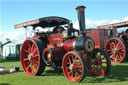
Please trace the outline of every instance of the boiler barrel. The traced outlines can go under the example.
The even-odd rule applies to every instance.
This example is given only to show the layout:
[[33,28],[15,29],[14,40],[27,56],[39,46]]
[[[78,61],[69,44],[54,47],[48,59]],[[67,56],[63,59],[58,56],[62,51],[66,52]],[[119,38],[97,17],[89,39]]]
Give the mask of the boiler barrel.
[[76,39],[75,39],[64,42],[63,47],[66,51],[70,51],[74,50],[79,51],[91,52],[94,48],[95,45],[93,40],[89,37],[81,37]]

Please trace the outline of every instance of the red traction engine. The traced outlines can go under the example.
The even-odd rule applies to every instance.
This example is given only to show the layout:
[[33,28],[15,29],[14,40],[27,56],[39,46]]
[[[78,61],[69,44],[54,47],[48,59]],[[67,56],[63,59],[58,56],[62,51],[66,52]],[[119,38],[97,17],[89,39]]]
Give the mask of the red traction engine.
[[[127,35],[128,28],[124,33],[124,31],[128,26],[128,21],[125,21],[121,22],[110,24],[99,26],[98,27],[99,33],[101,29],[102,30],[103,30],[101,35],[103,36],[99,36],[99,40],[102,41],[102,47],[104,47],[106,52],[109,54],[111,62],[114,63],[120,63],[127,60],[128,58],[128,42],[127,38],[128,40],[126,33]],[[118,34],[119,29],[121,33],[119,33]],[[122,33],[121,30],[121,29],[123,29]],[[109,35],[105,35],[107,34],[109,34]],[[106,31],[106,34],[105,33]]]
[[[95,49],[95,45],[93,41],[90,37],[86,36],[85,23],[84,11],[85,7],[84,6],[80,6],[76,8],[76,9],[78,13],[79,24],[80,26],[80,30],[77,30],[72,27],[72,24],[70,20],[60,17],[54,17],[56,16],[42,18],[28,22],[27,22],[20,24],[15,25],[15,28],[31,26],[33,26],[33,30],[34,29],[38,26],[42,27],[42,29],[53,27],[53,31],[43,32],[35,32],[35,36],[32,38],[27,38],[24,42],[21,49],[21,53],[20,57],[22,66],[24,71],[27,75],[33,76],[40,75],[44,72],[45,67],[48,66],[57,69],[61,69],[62,67],[65,77],[66,75],[67,79],[73,82],[81,82],[84,78],[86,74],[86,70],[88,67],[88,69],[93,75],[98,76],[106,75],[109,72],[111,64],[110,61],[109,57],[104,50],[100,49],[99,48]],[[65,30],[64,28],[65,26]]]

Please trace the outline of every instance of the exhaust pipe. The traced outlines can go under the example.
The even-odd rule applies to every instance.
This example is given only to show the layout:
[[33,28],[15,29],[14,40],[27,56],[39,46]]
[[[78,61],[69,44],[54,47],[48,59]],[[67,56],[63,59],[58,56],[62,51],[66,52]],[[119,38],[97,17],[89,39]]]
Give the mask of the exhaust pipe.
[[86,31],[85,28],[86,30],[85,25],[85,16],[84,11],[86,7],[84,6],[79,6],[76,8],[78,15],[78,20],[80,29],[80,33],[82,37],[86,36]]

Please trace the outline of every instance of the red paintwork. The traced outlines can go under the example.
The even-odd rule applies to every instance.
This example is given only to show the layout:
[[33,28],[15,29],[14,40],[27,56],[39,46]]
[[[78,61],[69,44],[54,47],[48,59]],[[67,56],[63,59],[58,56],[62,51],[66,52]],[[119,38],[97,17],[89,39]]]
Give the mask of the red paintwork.
[[60,43],[58,44],[63,43],[63,35],[60,33],[56,33],[58,34],[52,34],[48,39],[51,44],[57,44]]
[[[20,59],[22,66],[23,70],[27,73],[26,74],[31,76],[36,75],[37,72],[39,68],[39,58],[40,54],[39,56],[39,50],[37,49],[39,49],[36,45],[36,44],[33,40],[29,39],[25,40],[22,46],[21,50],[22,50],[20,55],[21,57],[20,58],[22,59]],[[29,56],[32,56],[30,58],[26,58]]]
[[63,39],[63,35],[60,33],[56,33],[58,34],[51,34],[48,39],[50,44],[47,44],[47,48],[54,48],[55,60],[58,60],[56,61],[61,60],[62,60],[62,58],[67,51],[69,51],[73,50],[73,43],[75,39],[74,39],[67,41],[64,42]]
[[[89,31],[86,35],[90,37],[94,40],[95,44],[95,48],[104,48],[105,45],[109,38],[110,40],[111,36],[109,34],[108,36],[109,29],[90,29],[90,33]],[[116,36],[117,32],[116,29],[113,29],[113,36]]]
[[70,81],[75,82],[79,81],[83,76],[85,68],[84,70],[84,66],[82,62],[81,61],[79,56],[72,52],[70,52],[66,54],[63,60],[63,69],[64,67],[63,71],[65,75]]
[[[127,50],[125,48],[127,47],[122,43],[125,41],[123,41],[119,39],[118,39],[120,34],[117,33],[117,29],[115,28],[126,27],[128,26],[128,21],[124,21],[126,22],[121,22],[117,23],[104,25],[96,27],[98,28],[96,29],[91,29],[89,34],[88,32],[87,35],[88,36],[89,36],[94,40],[95,44],[95,48],[105,48],[106,52],[110,55],[111,61],[111,62],[115,63],[119,63],[123,61],[126,56],[124,55],[128,55],[126,53]],[[109,30],[112,30],[113,32],[113,36],[108,35],[109,31],[110,32]],[[116,48],[118,51],[117,53],[113,53],[113,52]],[[119,48],[117,45],[118,43],[121,44]],[[122,50],[119,49],[122,48]],[[111,47],[114,46],[116,47]]]
[[58,34],[51,34],[48,39],[50,44],[47,44],[47,48],[54,48],[55,60],[58,60],[56,61],[61,60],[62,60],[62,58],[66,52],[67,51],[73,50],[73,43],[74,39],[67,41],[63,42],[63,35],[60,33],[56,33]]
[[125,58],[127,54],[126,51],[126,45],[122,42],[123,41],[118,38],[113,38],[111,39],[110,39],[106,45],[106,49],[105,47],[106,52],[110,55],[110,59],[112,63],[121,63]]
[[[109,70],[108,64],[108,60],[106,56],[103,51],[99,50],[100,49],[95,49],[95,50],[97,57],[100,57],[98,58],[97,59],[93,61],[93,63],[90,63],[89,70],[93,75],[98,76],[102,76],[106,73],[107,73],[108,68]],[[100,55],[97,54],[101,53],[100,54]],[[94,61],[95,61],[96,62],[94,62]],[[100,68],[100,69],[99,70],[99,68]]]
[[73,46],[73,42],[76,40],[74,39],[64,42],[63,47],[66,51],[70,51],[74,49]]

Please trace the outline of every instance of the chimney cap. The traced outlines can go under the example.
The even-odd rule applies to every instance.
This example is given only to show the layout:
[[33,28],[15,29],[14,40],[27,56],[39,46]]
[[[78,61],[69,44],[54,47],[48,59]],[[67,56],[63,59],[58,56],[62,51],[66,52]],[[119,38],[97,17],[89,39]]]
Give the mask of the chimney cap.
[[75,8],[77,9],[76,10],[79,12],[80,11],[85,11],[83,10],[87,7],[83,6],[79,6]]

